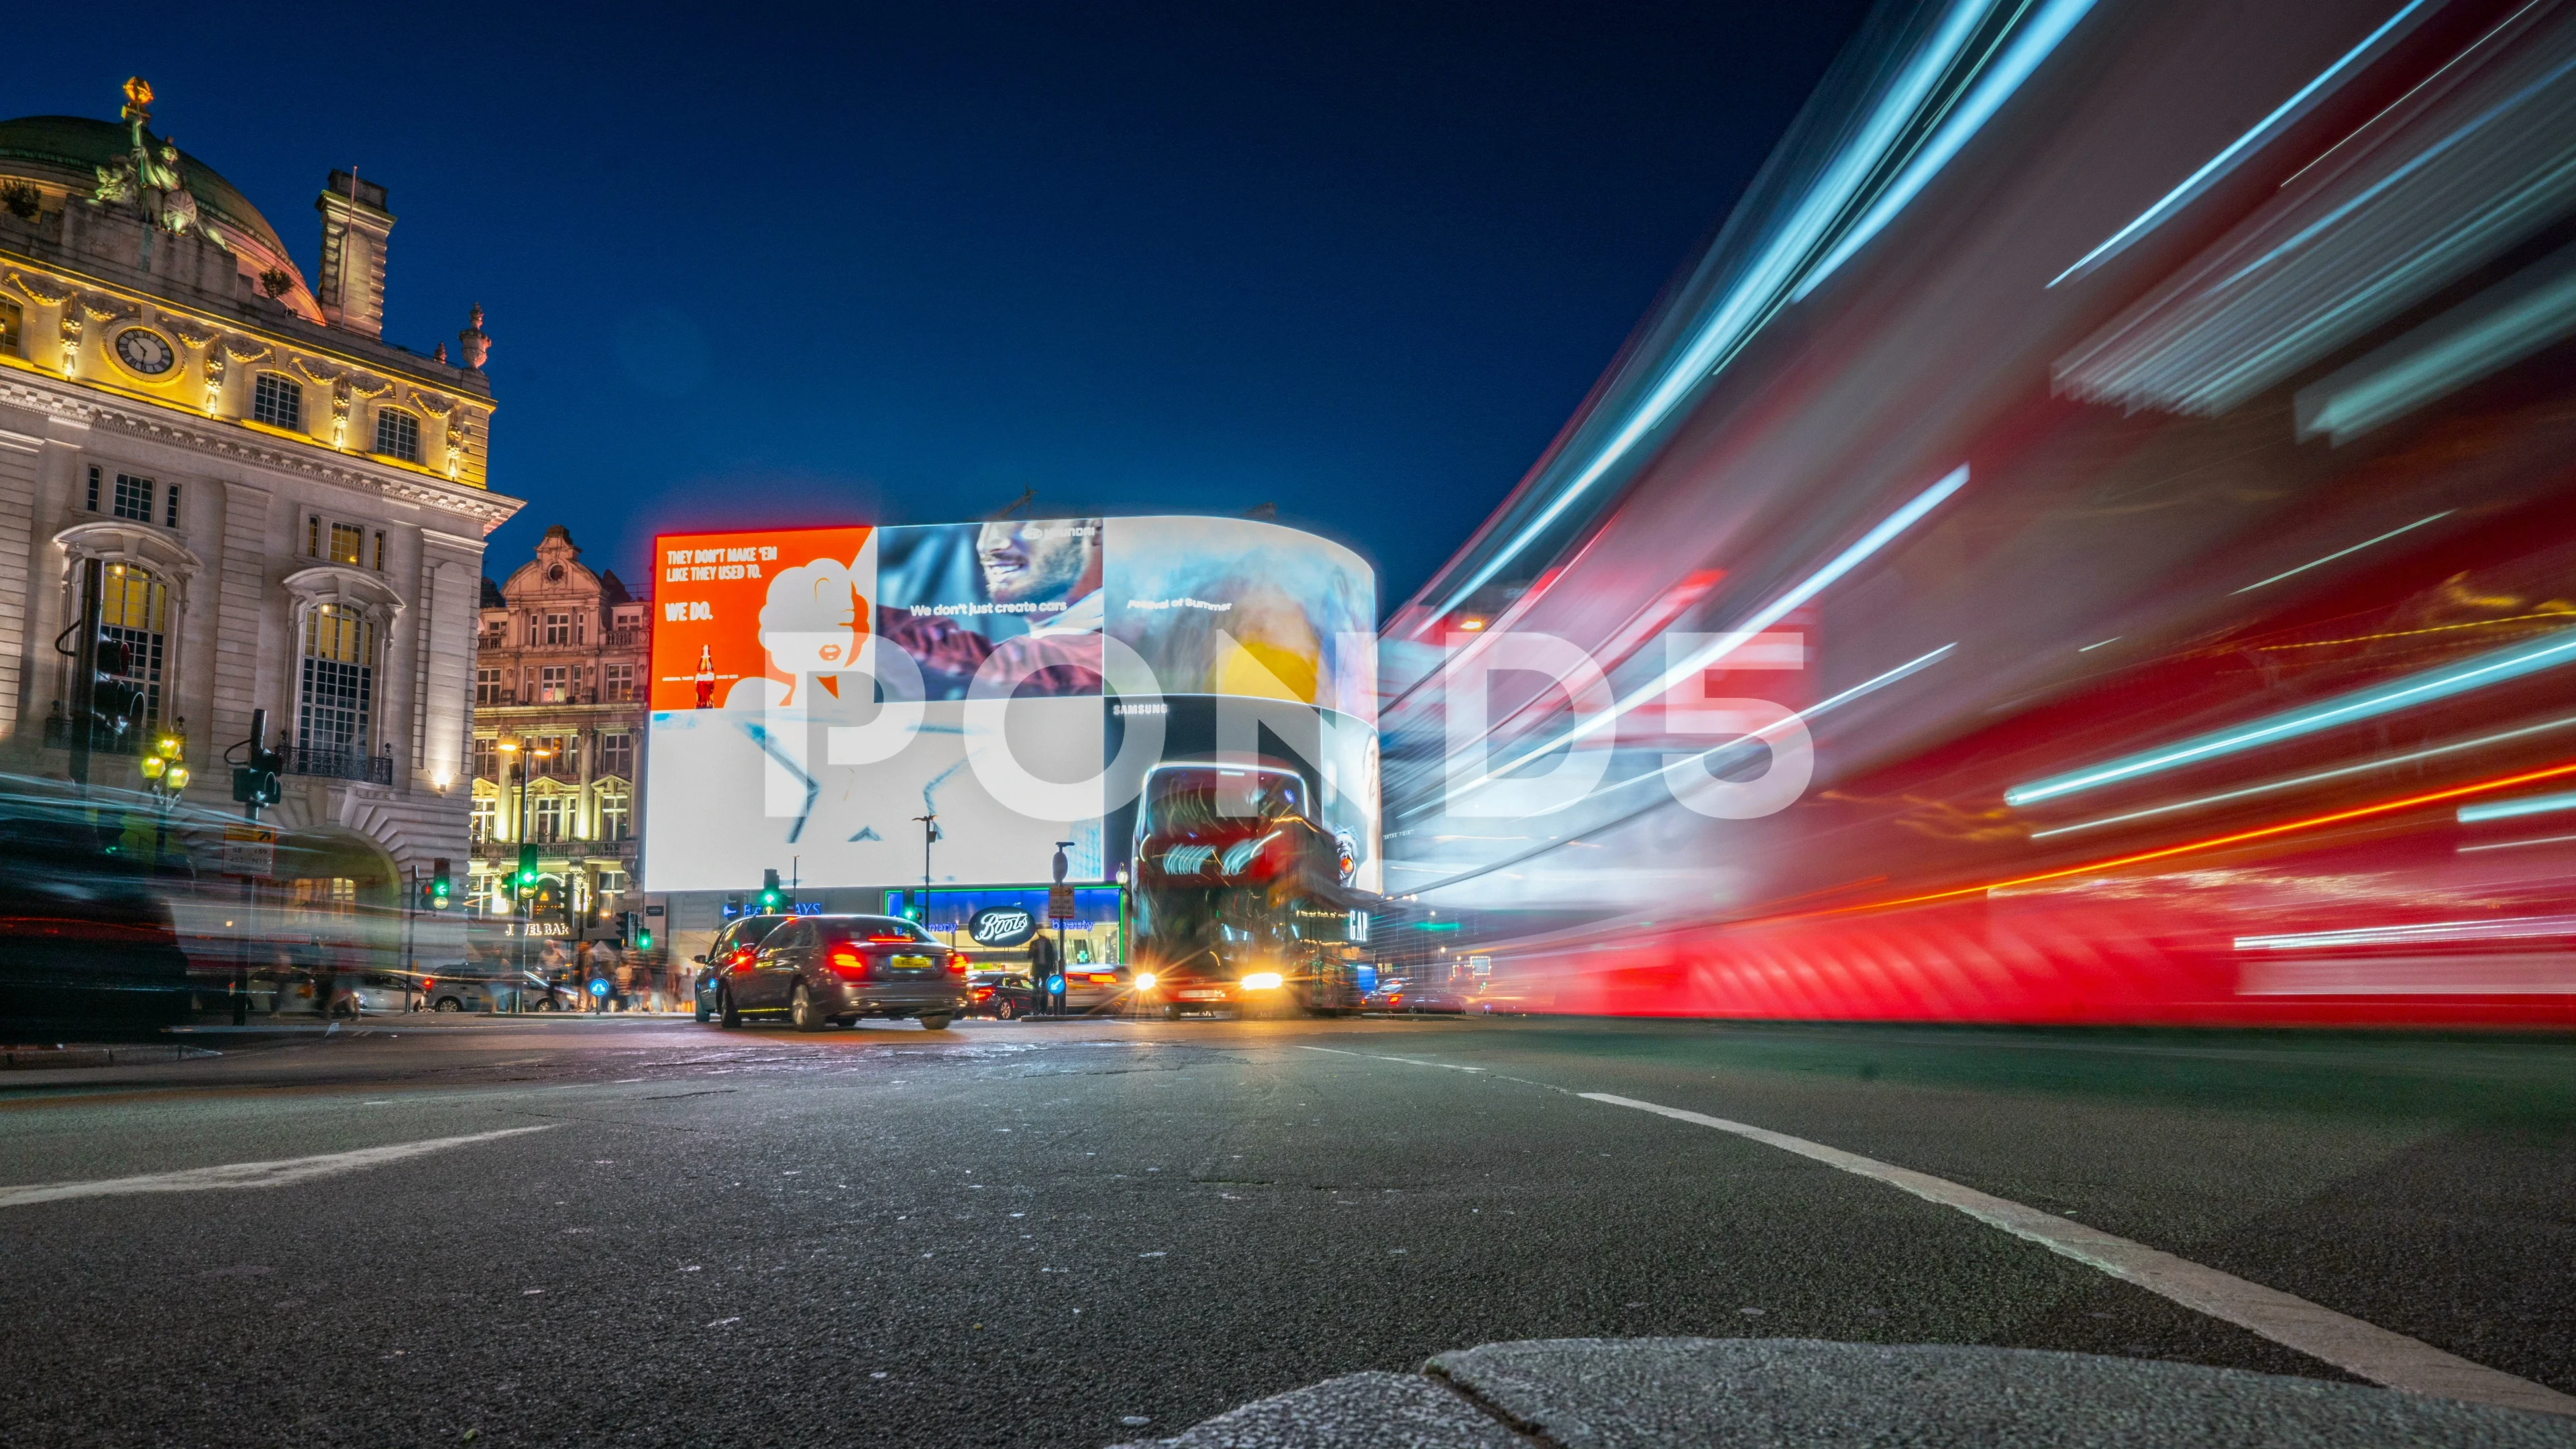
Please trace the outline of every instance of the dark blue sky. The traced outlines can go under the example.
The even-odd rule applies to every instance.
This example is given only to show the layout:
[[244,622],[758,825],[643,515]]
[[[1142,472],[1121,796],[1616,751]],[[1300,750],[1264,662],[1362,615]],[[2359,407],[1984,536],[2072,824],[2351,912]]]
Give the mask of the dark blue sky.
[[325,32],[224,7],[172,7],[21,70],[6,112],[114,116],[126,74],[155,83],[155,126],[223,173],[264,209],[311,273],[319,229],[311,202],[332,165],[387,184],[395,212],[388,338],[426,353],[481,300],[494,338],[496,487],[531,502],[492,542],[503,574],[552,522],[568,522],[590,558],[636,580],[656,530],[978,516],[1035,487],[1047,511],[1241,510],[1263,501],[1373,557],[1387,604],[1415,589],[1533,462],[1664,283],[1729,206],[1859,17],[1855,0],[1776,4],[1205,7],[900,5],[808,14],[750,6],[335,9]]

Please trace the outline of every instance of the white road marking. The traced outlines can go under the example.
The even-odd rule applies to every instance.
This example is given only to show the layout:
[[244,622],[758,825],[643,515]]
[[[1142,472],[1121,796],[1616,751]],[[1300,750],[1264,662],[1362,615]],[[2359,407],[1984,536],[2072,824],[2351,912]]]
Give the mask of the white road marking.
[[284,1160],[243,1163],[114,1179],[0,1187],[0,1208],[79,1198],[137,1194],[274,1187],[384,1165],[456,1147],[551,1129],[565,1124],[552,1123]]
[[1487,1069],[1398,1056],[1365,1053],[1300,1044],[1300,1049],[1319,1052],[1357,1057],[1480,1074],[1485,1073]]
[[1807,1140],[1716,1117],[1605,1093],[1583,1092],[1577,1096],[1723,1131],[1893,1186],[1996,1227],[2212,1317],[2227,1321],[2381,1385],[2410,1392],[2537,1412],[2576,1416],[2576,1398],[2298,1298],[2112,1234],[1956,1183]]

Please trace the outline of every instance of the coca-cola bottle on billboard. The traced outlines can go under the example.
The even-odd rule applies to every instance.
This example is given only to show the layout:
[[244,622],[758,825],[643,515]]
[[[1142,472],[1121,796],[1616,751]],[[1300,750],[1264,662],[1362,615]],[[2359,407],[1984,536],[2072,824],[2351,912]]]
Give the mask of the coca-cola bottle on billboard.
[[696,707],[701,709],[714,708],[716,676],[712,658],[711,645],[702,644],[701,657],[695,679]]

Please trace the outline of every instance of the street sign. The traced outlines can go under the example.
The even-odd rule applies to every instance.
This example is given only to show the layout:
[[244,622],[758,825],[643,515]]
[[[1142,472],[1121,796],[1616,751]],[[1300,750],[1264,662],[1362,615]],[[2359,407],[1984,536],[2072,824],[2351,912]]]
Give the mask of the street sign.
[[248,822],[227,825],[222,842],[221,868],[222,874],[265,879],[273,874],[277,831],[274,827]]
[[1478,976],[1490,976],[1492,969],[1492,958],[1488,955],[1472,955],[1467,959],[1471,974]]
[[1077,914],[1074,887],[1060,883],[1050,887],[1048,912],[1051,919],[1058,921],[1072,920]]

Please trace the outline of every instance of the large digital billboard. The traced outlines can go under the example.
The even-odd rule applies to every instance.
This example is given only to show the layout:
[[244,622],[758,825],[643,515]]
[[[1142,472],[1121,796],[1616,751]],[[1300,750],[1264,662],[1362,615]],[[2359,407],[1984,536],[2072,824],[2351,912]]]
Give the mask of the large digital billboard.
[[1148,767],[1166,759],[1213,759],[1226,746],[1305,773],[1343,856],[1346,885],[1379,889],[1373,571],[1346,547],[1254,519],[1152,517],[1031,520],[883,528],[857,527],[665,536],[657,540],[644,889],[746,891],[773,868],[809,887],[1008,885],[1048,880],[1054,851],[1065,843],[1073,880],[1106,882],[1128,863],[1133,802]]

